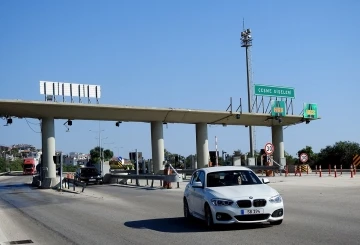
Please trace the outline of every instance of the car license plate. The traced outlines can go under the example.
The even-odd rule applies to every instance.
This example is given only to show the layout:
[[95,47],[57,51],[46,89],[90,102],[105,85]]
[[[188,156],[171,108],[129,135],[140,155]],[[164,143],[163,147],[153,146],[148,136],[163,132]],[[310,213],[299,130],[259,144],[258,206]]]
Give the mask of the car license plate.
[[256,214],[260,214],[264,213],[264,210],[262,209],[244,209],[246,210],[241,210],[241,215],[247,215]]
[[89,181],[95,181],[95,179],[89,179]]

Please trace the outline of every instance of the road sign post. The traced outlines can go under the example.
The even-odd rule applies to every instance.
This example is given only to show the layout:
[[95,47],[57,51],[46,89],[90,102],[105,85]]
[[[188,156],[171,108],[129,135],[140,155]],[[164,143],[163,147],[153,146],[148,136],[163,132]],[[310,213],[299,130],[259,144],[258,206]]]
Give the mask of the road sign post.
[[308,160],[308,155],[305,153],[301,153],[300,156],[300,160],[302,163],[306,163]]

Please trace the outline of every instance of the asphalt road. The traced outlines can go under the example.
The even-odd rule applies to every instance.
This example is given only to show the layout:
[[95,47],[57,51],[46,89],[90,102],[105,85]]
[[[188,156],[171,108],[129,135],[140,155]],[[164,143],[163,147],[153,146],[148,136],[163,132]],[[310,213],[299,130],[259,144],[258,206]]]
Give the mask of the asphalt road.
[[271,185],[279,190],[285,201],[285,219],[282,225],[278,226],[262,225],[231,226],[221,227],[212,232],[204,229],[201,222],[187,223],[182,217],[182,189],[164,190],[159,189],[155,190],[115,186],[89,186],[83,194],[63,193],[52,190],[44,190],[34,189],[25,183],[30,182],[30,177],[16,176],[1,176],[0,181],[0,245],[11,241],[30,240],[35,244],[119,244],[123,245],[132,244],[193,244],[307,244],[360,244],[360,197],[359,193],[360,183],[357,179],[338,178],[336,183],[331,179],[307,177],[297,178],[273,178]]

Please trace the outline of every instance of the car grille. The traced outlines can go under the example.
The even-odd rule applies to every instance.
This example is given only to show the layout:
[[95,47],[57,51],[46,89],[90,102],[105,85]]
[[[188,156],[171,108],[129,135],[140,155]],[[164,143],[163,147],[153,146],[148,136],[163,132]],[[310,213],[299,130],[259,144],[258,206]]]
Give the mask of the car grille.
[[258,221],[265,220],[269,218],[270,214],[256,214],[252,215],[238,215],[234,217],[239,221]]
[[262,207],[266,206],[267,201],[264,199],[255,199],[253,202],[253,206],[256,207]]
[[250,208],[252,205],[250,200],[240,200],[238,201],[237,202],[237,206],[238,204],[239,208]]

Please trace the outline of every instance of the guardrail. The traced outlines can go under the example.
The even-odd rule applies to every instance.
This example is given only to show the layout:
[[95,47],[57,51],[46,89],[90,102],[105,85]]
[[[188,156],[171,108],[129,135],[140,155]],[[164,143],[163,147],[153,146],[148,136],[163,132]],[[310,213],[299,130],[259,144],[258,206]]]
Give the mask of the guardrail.
[[[67,185],[67,189],[70,189],[70,183],[74,184],[73,185],[73,191],[77,190],[76,189],[76,186],[81,186],[82,188],[81,192],[84,192],[84,190],[86,187],[86,183],[78,181],[74,179],[70,179],[70,178],[65,177],[63,178],[63,182],[65,185],[65,189]],[[61,188],[62,190],[62,187]]]
[[162,181],[171,182],[176,182],[177,184],[177,188],[180,188],[180,184],[179,183],[183,181],[182,177],[179,175],[164,175],[144,174],[135,175],[137,174],[120,175],[116,174],[111,174],[111,178],[117,180],[117,184],[119,184],[119,179],[126,179],[126,180],[130,179],[132,181],[134,178],[136,181],[136,185],[139,186],[139,184],[138,180],[145,180],[147,181],[147,185],[149,185],[149,180],[151,180],[151,187],[155,186],[154,185],[154,180],[159,180],[162,187]]

